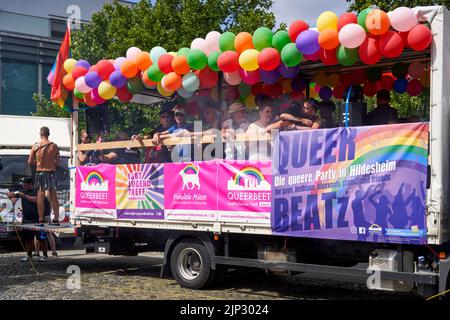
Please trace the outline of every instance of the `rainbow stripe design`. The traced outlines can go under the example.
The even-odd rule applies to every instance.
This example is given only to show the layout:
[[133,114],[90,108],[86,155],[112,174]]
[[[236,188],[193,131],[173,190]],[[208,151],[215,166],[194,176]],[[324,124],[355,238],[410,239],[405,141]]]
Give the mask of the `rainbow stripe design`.
[[[149,210],[164,209],[164,189],[163,164],[134,164],[132,165],[118,165],[116,168],[116,201],[117,209],[145,209]],[[142,172],[143,179],[150,180],[152,187],[145,190],[145,195],[144,200],[129,200],[128,195],[128,174],[131,172]]]
[[235,185],[242,185],[243,180],[246,179],[253,178],[257,180],[258,184],[265,180],[263,173],[257,168],[250,166],[248,166],[241,169],[237,172],[234,174],[233,178]]
[[92,171],[86,176],[85,180],[86,184],[90,185],[93,184],[97,184],[102,185],[104,182],[104,180],[100,173],[96,171]]
[[198,174],[198,170],[196,166],[194,164],[190,163],[188,164],[184,167],[182,171],[187,174],[193,174],[197,175]]

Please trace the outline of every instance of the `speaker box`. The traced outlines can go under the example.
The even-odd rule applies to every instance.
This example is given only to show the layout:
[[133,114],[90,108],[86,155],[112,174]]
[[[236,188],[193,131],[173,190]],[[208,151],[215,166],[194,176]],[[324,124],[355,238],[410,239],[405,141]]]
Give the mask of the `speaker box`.
[[367,111],[367,104],[360,102],[348,102],[348,109],[346,113],[346,102],[340,102],[338,110],[338,127],[346,127],[346,120],[348,117],[348,126],[361,126],[365,125],[366,121]]

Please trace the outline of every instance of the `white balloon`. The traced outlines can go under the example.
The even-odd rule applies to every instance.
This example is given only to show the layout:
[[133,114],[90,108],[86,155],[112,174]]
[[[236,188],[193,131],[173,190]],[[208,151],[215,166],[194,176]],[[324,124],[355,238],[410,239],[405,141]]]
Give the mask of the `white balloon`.
[[135,57],[139,54],[141,53],[141,49],[140,49],[136,47],[131,47],[127,50],[126,55],[126,57],[130,59],[134,58]]
[[205,39],[201,38],[197,38],[193,40],[191,44],[191,49],[198,49],[202,51],[206,54],[208,55],[209,53],[208,44]]
[[189,98],[193,96],[193,92],[186,91],[184,88],[179,88],[177,91],[177,92],[181,97],[185,98]]
[[224,79],[229,85],[237,85],[241,83],[242,81],[239,71],[234,71],[236,72],[231,72],[229,73],[225,72],[223,73]]
[[392,11],[389,15],[390,20],[392,27],[396,30],[400,32],[407,32],[411,30],[415,26],[419,23],[417,17],[412,9],[405,7],[399,7]]
[[93,90],[85,83],[85,77],[83,76],[81,77],[79,77],[75,82],[75,86],[78,91],[82,93],[88,93]]
[[219,48],[218,42],[221,35],[222,34],[216,31],[210,31],[205,38],[206,41],[210,52],[215,51],[220,51]]
[[353,23],[352,23],[345,25],[339,32],[338,36],[339,38],[339,42],[345,47],[351,49],[359,47],[365,40],[367,35],[365,30],[359,24]]

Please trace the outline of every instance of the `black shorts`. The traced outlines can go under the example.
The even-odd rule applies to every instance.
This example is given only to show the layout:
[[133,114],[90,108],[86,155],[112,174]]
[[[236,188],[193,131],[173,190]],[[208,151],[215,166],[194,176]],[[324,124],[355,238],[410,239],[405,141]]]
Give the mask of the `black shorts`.
[[[36,235],[36,237],[38,236],[38,232],[33,230],[24,229],[21,231],[21,235],[24,242],[25,241],[33,240]],[[30,220],[24,220],[23,219],[22,224],[32,224],[37,222],[38,221]]]
[[56,171],[51,171],[53,172],[36,172],[36,176],[35,183],[36,190],[57,190],[58,184],[58,177]]

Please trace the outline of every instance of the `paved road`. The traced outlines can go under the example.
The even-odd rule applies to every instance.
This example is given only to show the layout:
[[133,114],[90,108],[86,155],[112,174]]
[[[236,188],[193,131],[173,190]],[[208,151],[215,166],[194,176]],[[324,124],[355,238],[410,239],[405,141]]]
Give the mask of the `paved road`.
[[[210,300],[223,299],[249,300],[268,299],[300,299],[304,300],[327,299],[411,299],[415,300],[420,298],[407,294],[393,294],[382,292],[370,292],[361,285],[350,283],[343,283],[327,280],[314,280],[297,277],[274,277],[266,276],[261,270],[249,271],[237,271],[227,274],[220,283],[208,290],[193,290],[182,288],[172,279],[160,279],[159,274],[162,261],[160,254],[150,253],[135,257],[118,257],[96,254],[86,254],[82,251],[60,251],[60,255],[43,263],[33,260],[33,265],[27,262],[21,262],[22,252],[5,252],[0,250],[0,299],[140,299],[206,299]],[[81,289],[70,290],[66,288],[66,282],[70,274],[66,273],[67,268],[72,265],[78,265],[81,270]]]

